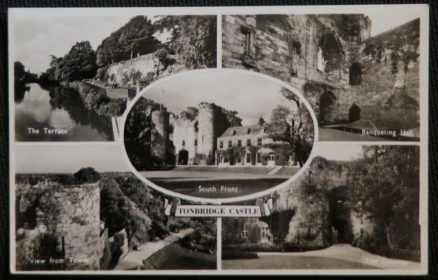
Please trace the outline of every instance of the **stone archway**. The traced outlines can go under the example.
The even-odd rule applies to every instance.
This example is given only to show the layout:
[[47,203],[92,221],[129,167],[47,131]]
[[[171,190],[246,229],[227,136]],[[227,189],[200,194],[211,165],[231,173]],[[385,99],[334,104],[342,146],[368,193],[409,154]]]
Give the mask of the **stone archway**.
[[329,193],[329,218],[332,229],[332,243],[350,243],[352,240],[352,229],[350,213],[351,211],[347,201],[348,197],[348,188],[344,186],[333,188]]
[[343,54],[344,54],[341,42],[339,40],[336,35],[331,32],[327,32],[321,36],[318,42],[318,47],[317,66],[318,70],[327,73],[331,72],[335,70],[340,70],[342,66],[343,62]]
[[360,107],[355,104],[354,104],[350,107],[349,112],[349,123],[357,121],[361,119],[361,111]]
[[321,95],[320,100],[320,106],[319,120],[321,124],[331,123],[335,122],[336,118],[337,111],[336,104],[336,99],[335,95],[331,92],[330,91],[326,91]]
[[189,156],[189,152],[186,150],[185,149],[181,149],[178,154],[178,164],[181,165],[187,165],[188,163]]

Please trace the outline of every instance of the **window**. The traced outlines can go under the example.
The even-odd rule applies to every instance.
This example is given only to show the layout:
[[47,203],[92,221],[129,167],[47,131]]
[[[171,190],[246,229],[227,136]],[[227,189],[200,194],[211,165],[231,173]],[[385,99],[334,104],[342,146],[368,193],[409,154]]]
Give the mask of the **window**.
[[251,129],[249,128],[247,128],[245,133],[248,135],[251,133]]
[[240,147],[242,146],[242,141],[240,140],[238,140],[238,142],[237,146]]
[[251,162],[251,155],[252,154],[248,153],[246,155],[246,162],[249,163]]
[[244,55],[245,55],[252,58],[254,57],[254,34],[255,32],[250,27],[242,26],[241,29],[241,31],[244,35]]
[[233,136],[236,135],[236,130],[232,130],[230,133],[232,137]]
[[273,153],[269,154],[269,158],[268,156],[269,161],[274,161],[275,157],[274,159],[274,154]]
[[228,142],[228,146],[229,148],[232,147],[232,141],[230,139]]
[[241,157],[239,154],[237,157],[237,162],[240,163],[241,163]]
[[182,140],[182,146],[185,146],[185,140]]
[[223,148],[223,141],[220,141],[219,143],[219,147],[222,148]]
[[242,235],[242,237],[246,239],[247,238],[248,230],[246,223],[243,228]]
[[257,144],[258,146],[262,146],[262,138],[258,138],[257,140]]
[[251,146],[251,139],[247,139],[247,146]]
[[259,152],[257,155],[257,163],[261,163],[261,155]]
[[194,145],[197,146],[197,143],[198,145],[196,138],[194,141]]
[[289,54],[290,58],[289,63],[290,74],[293,76],[297,76],[297,71],[296,66],[299,56],[300,58],[301,52],[301,43],[295,39],[290,36],[289,38],[289,42],[288,46]]
[[353,63],[349,70],[349,84],[353,86],[359,85],[361,84],[362,68],[360,64],[358,63]]

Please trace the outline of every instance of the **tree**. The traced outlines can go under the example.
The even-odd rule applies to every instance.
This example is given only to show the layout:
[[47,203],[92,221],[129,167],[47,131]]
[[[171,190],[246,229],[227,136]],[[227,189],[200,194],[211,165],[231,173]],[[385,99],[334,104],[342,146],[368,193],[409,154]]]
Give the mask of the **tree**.
[[[151,120],[151,113],[156,110],[160,110],[160,105],[152,100],[144,98],[140,98],[136,103],[129,113],[126,121],[124,138],[126,150],[130,160],[137,170],[149,170],[155,167],[166,165],[175,165],[175,153],[173,143],[168,139],[164,139],[155,128],[155,124]],[[164,161],[153,154],[151,148],[154,141],[168,141],[167,143],[166,160]],[[170,126],[168,130],[172,130]]]
[[310,114],[304,105],[300,101],[298,96],[283,87],[281,90],[282,95],[287,99],[285,100],[292,102],[296,105],[296,109],[292,111],[289,107],[278,105],[272,112],[270,124],[268,126],[268,132],[271,138],[276,141],[282,141],[289,144],[292,151],[295,153],[296,159],[302,167],[310,154],[314,138],[314,132],[313,121]]
[[216,17],[210,16],[166,16],[155,23],[158,31],[169,30],[172,32],[172,37],[169,44],[169,48],[177,55],[181,58],[187,68],[191,69],[209,67],[214,67],[216,63]]
[[59,81],[72,81],[93,78],[96,74],[97,69],[96,60],[96,56],[93,49],[88,41],[83,41],[75,44],[65,56],[61,58],[56,57],[52,55],[51,58],[50,66],[40,77],[40,83],[51,83]]
[[74,174],[74,178],[80,183],[92,183],[97,182],[100,178],[101,177],[99,173],[93,168],[92,167],[88,167],[86,168],[82,168]]
[[187,109],[181,112],[180,115],[183,119],[187,119],[192,121],[198,116],[199,110],[195,107],[187,107]]
[[97,67],[96,62],[96,57],[93,49],[88,41],[83,41],[75,44],[71,49],[68,54],[66,54],[62,60],[62,63],[59,63],[57,69],[60,73],[57,75],[59,80],[63,80],[72,81],[93,78],[96,74]]
[[15,61],[14,64],[14,81],[16,86],[20,84],[31,83],[36,81],[37,79],[37,75],[25,70],[25,66],[19,61]]
[[[365,157],[353,166],[355,171],[351,173],[350,178],[352,187],[350,193],[351,197],[352,209],[367,216],[375,222],[377,230],[374,239],[385,243],[377,245],[382,247],[386,246],[391,250],[396,251],[400,249],[418,250],[420,245],[419,234],[419,148],[412,146],[364,146]],[[379,232],[383,236],[378,236]]]
[[153,35],[156,31],[154,26],[146,16],[136,16],[123,26],[114,32],[108,37],[102,41],[102,42],[98,47],[96,53],[96,62],[99,67],[102,67],[117,62],[130,59],[138,54],[142,55],[154,52],[160,45],[160,43]]

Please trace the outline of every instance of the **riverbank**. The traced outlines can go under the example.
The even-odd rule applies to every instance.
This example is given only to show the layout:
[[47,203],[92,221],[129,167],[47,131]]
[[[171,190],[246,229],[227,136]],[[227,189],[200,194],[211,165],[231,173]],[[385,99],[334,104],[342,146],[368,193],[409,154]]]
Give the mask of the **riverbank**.
[[123,114],[126,108],[126,100],[122,99],[112,99],[108,97],[105,89],[95,85],[93,85],[83,81],[74,81],[72,82],[61,82],[62,86],[73,89],[78,92],[86,108],[100,115],[110,117],[119,116]]

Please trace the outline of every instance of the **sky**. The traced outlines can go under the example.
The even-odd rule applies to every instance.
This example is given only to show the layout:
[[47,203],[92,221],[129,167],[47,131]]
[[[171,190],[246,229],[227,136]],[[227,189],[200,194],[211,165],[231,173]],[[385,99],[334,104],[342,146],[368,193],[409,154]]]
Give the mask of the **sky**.
[[115,144],[92,144],[88,143],[66,144],[62,143],[61,145],[54,144],[40,145],[16,145],[16,173],[73,173],[84,167],[92,167],[99,172],[114,171],[112,172],[120,171],[118,172],[128,171],[129,169],[122,152],[122,146]]
[[238,116],[242,118],[242,125],[251,125],[256,123],[262,117],[269,122],[273,109],[280,105],[286,106],[292,111],[296,110],[296,104],[286,100],[281,94],[281,85],[270,80],[242,72],[230,71],[215,71],[201,72],[197,71],[187,75],[182,75],[176,76],[159,83],[147,91],[143,96],[166,106],[168,111],[174,113],[178,114],[190,106],[197,107],[198,103],[205,102],[214,103],[228,110],[234,110],[238,112]]
[[[47,12],[43,15],[37,13],[31,16],[29,14],[12,16],[13,45],[14,53],[14,61],[21,61],[32,73],[40,73],[44,71],[49,67],[50,59],[50,55],[54,55],[58,57],[64,56],[76,42],[83,41],[89,41],[95,50],[101,41],[129,21],[129,19],[138,14],[138,13],[128,11],[116,16],[112,14],[111,16],[102,14],[99,16],[89,14],[80,16],[67,15],[60,15],[56,12],[51,14]],[[412,13],[410,9],[376,9],[371,13],[366,14],[372,21],[372,35],[378,34],[382,32],[407,22],[417,17],[419,14]]]
[[394,28],[417,18],[419,18],[419,14],[413,12],[408,8],[406,9],[394,9],[391,11],[380,9],[376,9],[371,13],[366,14],[370,19],[372,23],[371,26],[371,36],[374,36]]
[[363,157],[362,145],[354,143],[344,143],[340,144],[319,142],[315,146],[315,155],[323,157],[329,160],[348,161],[358,159]]
[[[128,22],[135,14],[130,15],[112,16],[82,16],[84,17],[70,16],[58,17],[54,16],[40,17],[18,17],[13,22],[14,61],[21,61],[32,73],[40,73],[44,71],[49,67],[50,59],[50,54],[60,58],[67,53],[76,42],[83,41],[89,41],[95,51],[105,38]],[[154,22],[154,17],[150,19]]]

